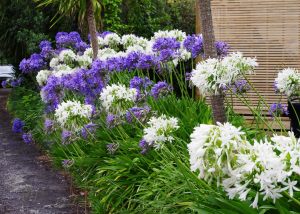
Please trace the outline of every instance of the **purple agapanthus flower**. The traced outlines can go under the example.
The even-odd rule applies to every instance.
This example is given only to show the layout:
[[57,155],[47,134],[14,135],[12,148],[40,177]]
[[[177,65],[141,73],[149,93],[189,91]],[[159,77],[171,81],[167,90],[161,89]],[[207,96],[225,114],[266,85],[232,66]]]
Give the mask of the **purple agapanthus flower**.
[[158,99],[160,97],[164,96],[168,94],[173,90],[172,86],[168,85],[169,84],[164,81],[161,81],[157,83],[152,87],[151,91],[151,95],[156,99]]
[[149,69],[156,66],[157,62],[155,57],[151,55],[144,54],[140,54],[139,60],[137,64],[137,68],[140,69]]
[[147,77],[143,78],[136,76],[134,76],[130,81],[130,88],[134,88],[140,90],[144,90],[148,88],[149,86],[153,85],[153,82]]
[[115,153],[119,147],[119,145],[115,143],[109,143],[111,144],[107,144],[106,147],[109,154],[115,154]]
[[275,93],[279,93],[280,91],[278,87],[277,88],[277,83],[278,82],[274,81],[273,86]]
[[47,46],[45,47],[41,50],[40,55],[45,59],[49,59],[54,55],[55,51],[51,46]]
[[23,128],[25,124],[21,119],[17,118],[15,118],[13,122],[12,131],[16,133],[22,133],[23,129]]
[[90,47],[86,42],[81,41],[76,43],[75,44],[75,48],[77,52],[83,53],[86,49]]
[[175,50],[180,48],[180,42],[177,41],[176,38],[159,38],[155,40],[153,45],[152,48],[153,51],[157,52],[168,49]]
[[234,93],[241,94],[245,93],[251,89],[251,88],[247,81],[245,80],[237,80],[232,86],[232,92]]
[[57,49],[58,48],[72,48],[76,49],[76,43],[78,46],[78,43],[82,42],[82,40],[78,32],[69,32],[71,33],[64,32],[60,32],[58,33],[57,33],[55,38],[56,42]]
[[190,80],[192,76],[192,72],[186,72],[185,75],[185,79],[186,81],[190,81]]
[[177,51],[180,47],[180,42],[177,41],[176,38],[159,38],[155,40],[153,45],[152,48],[153,51],[159,53],[158,58],[159,61],[164,62],[171,60],[176,54]]
[[108,114],[106,118],[106,123],[109,128],[112,128],[119,124],[120,120],[118,116],[117,115],[109,114]]
[[203,40],[202,35],[188,35],[183,43],[183,44],[187,51],[188,51],[192,54],[192,58],[196,58],[199,55],[204,53],[203,46]]
[[142,151],[141,150],[141,154],[143,154],[143,155],[147,153],[151,147],[148,143],[149,142],[146,142],[143,138],[139,143],[139,147],[140,147]]
[[91,123],[90,123],[86,125],[81,129],[81,135],[84,139],[88,138],[89,135],[94,133],[95,132],[97,128],[97,124]]
[[139,121],[142,123],[146,122],[147,119],[150,112],[150,108],[147,106],[143,107],[134,107],[127,110],[125,117],[128,123],[132,123],[134,120],[138,120]]
[[7,86],[7,81],[5,80],[1,82],[1,84],[2,88],[6,88]]
[[20,86],[23,80],[22,78],[18,78],[16,79],[12,79],[10,83],[11,87],[15,88],[16,87]]
[[92,69],[88,70],[84,69],[80,69],[75,72],[75,73],[68,75],[64,76],[62,79],[63,87],[72,91],[80,94],[85,96],[88,100],[89,102],[93,102],[99,95],[101,93],[104,86],[103,79],[104,79],[103,74],[98,70],[93,67]]
[[65,168],[69,168],[70,167],[74,164],[74,160],[66,159],[65,158],[62,162],[62,166]]
[[[96,34],[98,38],[99,37],[105,38],[106,35],[114,33],[110,31],[104,31],[101,33],[97,32]],[[88,36],[88,40],[91,41],[91,37],[89,33]]]
[[287,105],[283,105],[280,103],[274,103],[270,106],[269,113],[272,117],[276,117],[284,115],[288,115],[289,114],[288,112]]
[[229,49],[229,45],[225,42],[221,41],[217,41],[216,40],[215,45],[217,51],[217,55],[220,57],[224,57],[228,55]]
[[41,90],[42,98],[44,102],[48,104],[48,111],[55,110],[59,103],[62,98],[61,95],[63,83],[62,85],[62,78],[57,77],[53,76],[50,76],[47,81],[47,83]]
[[51,42],[47,40],[44,40],[40,42],[39,46],[40,50],[41,50],[46,47],[51,47]]
[[66,144],[64,145],[69,144],[71,143],[72,133],[72,132],[65,130],[63,130],[61,135],[62,139],[62,144]]
[[47,133],[51,133],[54,129],[54,121],[49,119],[46,119],[44,123],[44,128]]
[[24,133],[22,136],[22,138],[24,142],[24,143],[29,144],[33,142],[33,138],[31,133]]
[[125,59],[125,64],[126,68],[128,71],[132,71],[136,69],[138,64],[139,63],[141,54],[138,52],[132,51],[134,52],[130,52]]
[[23,59],[20,63],[19,67],[22,72],[26,74],[26,73],[30,73],[38,71],[46,67],[46,63],[41,55],[35,53],[31,55],[29,59]]

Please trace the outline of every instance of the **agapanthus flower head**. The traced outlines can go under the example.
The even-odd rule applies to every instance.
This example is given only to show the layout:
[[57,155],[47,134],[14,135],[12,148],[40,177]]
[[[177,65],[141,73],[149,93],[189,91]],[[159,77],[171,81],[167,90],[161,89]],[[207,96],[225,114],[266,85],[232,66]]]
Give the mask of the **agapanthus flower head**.
[[111,84],[113,85],[109,85],[104,88],[100,95],[100,100],[103,107],[106,112],[110,114],[120,115],[124,115],[125,114],[127,109],[133,107],[137,98],[137,90],[134,88],[128,88],[124,85],[120,84]]
[[66,145],[72,143],[73,132],[72,134],[72,132],[67,130],[63,130],[61,134],[62,142],[62,144]]
[[289,97],[294,96],[298,96],[300,92],[300,75],[298,71],[298,70],[291,68],[286,68],[279,72],[278,75],[275,80],[274,86],[277,90],[278,92],[286,94]]
[[47,133],[51,133],[54,129],[55,128],[54,125],[54,121],[50,119],[45,119],[44,124],[44,129]]
[[134,76],[130,81],[130,88],[134,88],[138,90],[144,91],[145,90],[150,86],[154,84],[153,83],[148,77],[143,78],[138,76]]
[[20,77],[16,79],[11,79],[10,82],[10,86],[14,88],[17,87],[19,87],[21,84],[23,80],[24,79]]
[[192,54],[192,58],[195,58],[201,54],[205,53],[204,52],[203,47],[203,39],[202,35],[188,35],[184,41],[183,44],[184,48]]
[[232,85],[228,86],[224,86],[224,90],[226,91],[230,90],[232,93],[237,94],[243,94],[249,91],[251,88],[249,84],[246,80],[236,80]]
[[62,166],[65,168],[69,168],[74,164],[74,160],[67,159],[63,159],[65,160],[62,160]]
[[141,54],[138,52],[133,51],[133,52],[128,53],[127,57],[125,59],[125,66],[127,70],[132,71],[136,69],[139,63]]
[[48,109],[51,110],[49,109],[53,110],[56,109],[61,99],[61,93],[62,83],[61,78],[51,75],[47,80],[47,83],[41,90],[40,94],[43,102],[48,104]]
[[80,43],[82,40],[78,32],[69,32],[71,33],[63,32],[58,32],[55,37],[56,43],[57,48],[75,48],[75,44],[78,43]]
[[52,71],[48,70],[40,70],[37,75],[36,77],[37,83],[40,85],[38,86],[42,86],[46,85],[48,79],[51,74],[52,76]]
[[284,115],[288,115],[287,105],[283,105],[280,103],[274,103],[272,104],[271,105],[269,110],[269,114],[273,117],[278,117]]
[[69,49],[65,49],[60,52],[58,57],[60,61],[71,67],[74,66],[75,61],[76,63],[77,58],[76,54],[71,50]]
[[166,30],[164,31],[160,30],[154,33],[154,37],[153,35],[152,40],[155,40],[159,38],[174,38],[178,41],[180,42],[184,41],[186,37],[186,33],[180,30],[176,29],[172,30]]
[[55,53],[55,51],[51,46],[47,46],[45,47],[41,50],[40,55],[45,59],[50,59]]
[[46,63],[41,55],[35,53],[31,55],[29,59],[24,59],[20,62],[19,69],[23,72],[21,73],[26,73],[24,74],[35,72],[40,70],[46,67]]
[[104,31],[100,34],[99,35],[100,37],[105,38],[108,34],[112,34],[114,32],[108,31]]
[[121,42],[124,48],[127,49],[131,47],[133,47],[137,45],[143,48],[146,48],[149,42],[148,40],[142,37],[139,37],[133,34],[125,34],[127,35],[123,35],[121,39]]
[[142,151],[141,150],[141,154],[143,154],[143,155],[147,153],[151,147],[148,143],[149,142],[147,142],[143,139],[139,142],[139,146]]
[[147,106],[143,107],[135,107],[128,109],[127,113],[126,113],[125,117],[128,123],[131,123],[136,120],[143,124],[143,122],[144,124],[147,120],[149,116],[150,110],[151,109]]
[[180,48],[180,42],[177,41],[176,38],[157,38],[154,42],[153,46],[152,47],[153,51],[157,52],[168,49],[175,50]]
[[48,59],[52,57],[54,53],[54,49],[52,47],[51,42],[47,40],[44,40],[40,42],[39,46],[41,51],[40,54],[43,58]]
[[31,133],[23,133],[22,138],[24,143],[29,144],[33,142],[33,138]]
[[152,55],[148,54],[140,54],[138,63],[137,64],[137,68],[142,70],[144,69],[146,70],[151,68],[156,67],[157,63],[157,59]]
[[39,45],[40,50],[41,50],[46,47],[51,47],[51,42],[47,40],[42,40]]
[[229,47],[228,43],[227,43],[223,41],[217,41],[216,40],[215,45],[217,51],[217,55],[220,57],[224,57],[227,56],[229,51]]
[[84,53],[85,50],[90,47],[86,42],[80,41],[78,42],[76,42],[75,45],[75,49],[77,52]]
[[100,72],[94,67],[94,68],[88,70],[86,69],[78,69],[73,73],[69,75],[66,75],[61,78],[62,83],[64,88],[77,93],[83,95],[87,104],[94,104],[95,101],[99,96],[102,91],[104,85],[103,80],[105,81],[105,80],[102,73]]
[[227,56],[222,59],[208,59],[197,64],[196,69],[192,70],[191,82],[197,87],[198,87],[202,94],[219,94],[223,92],[222,89],[233,84],[238,80],[244,77],[244,75],[252,73],[253,69],[258,65],[255,58],[243,57],[242,53],[236,52],[238,53],[232,53],[228,56]]
[[91,123],[90,123],[86,125],[81,129],[81,135],[84,139],[88,138],[88,136],[92,134],[96,131],[97,127],[97,124]]
[[117,143],[110,143],[106,145],[106,146],[108,153],[112,155],[115,154],[116,151],[118,150],[119,146]]
[[108,128],[113,128],[120,124],[121,123],[121,119],[120,116],[112,114],[108,114],[106,118],[106,124]]
[[100,36],[98,36],[98,43],[101,48],[106,47],[110,47],[110,48],[118,50],[118,48],[121,43],[121,38],[118,34],[114,33],[106,33],[108,34],[104,34]]
[[1,83],[2,88],[6,88],[7,86],[7,81],[5,80],[4,79]]
[[21,119],[17,118],[16,117],[13,121],[12,131],[16,133],[21,133],[23,132],[23,128],[25,125],[25,124]]
[[171,92],[172,92],[173,88],[168,83],[164,81],[161,81],[157,83],[152,87],[151,91],[151,95],[156,99],[160,98],[161,97],[165,96]]
[[173,117],[167,117],[166,115],[162,115],[158,117],[154,117],[156,116],[151,117],[147,124],[147,126],[144,130],[144,133],[143,138],[147,143],[149,147],[153,147],[157,149],[161,148],[166,142],[172,142],[174,139],[173,135],[176,130],[179,129],[178,120],[177,118]]
[[226,174],[228,170],[228,165],[227,160],[230,161],[231,157],[227,158],[229,159],[221,158],[225,155],[234,155],[238,151],[247,148],[248,144],[245,140],[245,135],[240,129],[235,127],[228,123],[222,124],[218,123],[218,126],[212,125],[202,124],[196,127],[191,135],[191,142],[188,146],[190,157],[191,170],[195,171],[199,170],[199,177],[209,181],[214,178],[220,177],[222,178],[223,174]]
[[57,121],[61,126],[62,128],[74,131],[77,131],[81,130],[84,125],[88,123],[92,115],[92,106],[83,104],[78,101],[73,100],[75,101],[68,100],[59,104],[56,110],[55,111],[55,117]]
[[191,136],[191,142],[188,146],[190,157],[191,170],[199,173],[200,178],[223,187],[230,200],[236,197],[243,201],[252,197],[248,193],[253,190],[256,194],[251,205],[254,209],[258,207],[259,198],[262,197],[262,200],[272,199],[274,204],[277,199],[281,198],[284,191],[288,191],[291,197],[294,191],[300,191],[294,176],[299,175],[300,171],[299,162],[300,156],[296,155],[300,150],[299,143],[292,132],[288,132],[289,136],[281,136],[275,135],[271,138],[271,142],[268,138],[258,141],[254,140],[254,143],[249,143],[246,139],[246,135],[240,129],[235,127],[228,123],[222,124],[218,123],[218,126],[202,124],[195,129]]

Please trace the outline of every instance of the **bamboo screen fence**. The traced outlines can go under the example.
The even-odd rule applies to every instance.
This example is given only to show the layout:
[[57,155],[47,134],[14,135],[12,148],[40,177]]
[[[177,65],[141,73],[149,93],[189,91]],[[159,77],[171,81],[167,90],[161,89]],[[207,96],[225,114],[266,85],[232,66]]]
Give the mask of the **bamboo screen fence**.
[[[274,93],[273,83],[278,71],[284,68],[291,67],[300,69],[300,0],[211,0],[212,11],[214,28],[216,40],[222,40],[228,42],[232,51],[239,51],[243,52],[245,56],[256,56],[259,64],[259,66],[256,70],[254,75],[250,75],[249,78],[253,83],[255,87],[264,98],[269,105],[277,101],[281,98]],[[236,111],[251,118],[251,113],[246,106],[236,99],[234,99],[234,107]],[[259,100],[258,96],[252,90],[249,94],[250,99],[254,106],[258,104]],[[284,96],[282,102],[287,104],[287,100]],[[287,117],[286,120],[286,126],[288,127]]]

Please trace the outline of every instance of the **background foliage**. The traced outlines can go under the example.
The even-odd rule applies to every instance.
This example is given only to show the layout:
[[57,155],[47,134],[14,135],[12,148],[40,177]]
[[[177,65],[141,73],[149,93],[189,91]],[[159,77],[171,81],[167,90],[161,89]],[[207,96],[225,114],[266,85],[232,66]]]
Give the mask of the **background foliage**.
[[60,30],[71,31],[72,29],[76,29],[76,23],[72,22],[71,18],[64,19],[64,20],[54,27],[50,29],[50,21],[55,12],[55,8],[48,8],[42,11],[36,9],[36,5],[30,0],[1,0],[0,7],[0,64],[13,64],[16,68],[22,58],[27,57],[33,52],[37,51],[39,42],[44,39],[54,38],[55,34]]
[[[48,7],[45,9],[37,9],[32,0],[1,0],[0,7],[0,64],[12,64],[17,68],[21,59],[27,57],[38,49],[38,45],[40,40],[53,38],[58,31],[70,31],[75,30],[81,32],[86,32],[83,26],[78,26],[77,20],[76,16],[64,18],[51,28],[51,18],[56,14],[57,8],[53,7]],[[173,0],[102,0],[105,7],[104,16],[104,30],[114,31],[120,34],[129,33],[133,33],[141,36],[150,37],[154,31],[177,28],[189,33],[194,33],[194,20],[195,16],[194,7],[194,0],[183,0],[179,1]]]

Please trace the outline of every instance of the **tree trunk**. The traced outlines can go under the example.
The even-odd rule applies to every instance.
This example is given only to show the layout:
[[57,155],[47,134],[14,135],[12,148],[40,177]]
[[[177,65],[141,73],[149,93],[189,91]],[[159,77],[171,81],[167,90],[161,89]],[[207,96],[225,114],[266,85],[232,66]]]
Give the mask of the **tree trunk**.
[[[215,37],[213,27],[211,8],[211,4],[210,0],[197,0],[199,1],[200,9],[201,25],[203,37],[204,59],[213,58],[217,58],[217,53],[215,45]],[[213,113],[213,118],[215,123],[218,122],[222,123],[226,122],[226,118],[224,102],[224,95],[220,89],[219,91],[219,95],[212,95],[211,98],[211,102]]]
[[94,8],[92,2],[92,0],[86,0],[87,7],[86,14],[89,30],[91,42],[91,44],[93,52],[93,59],[96,59],[98,54],[98,43],[97,34],[95,18],[94,13]]

